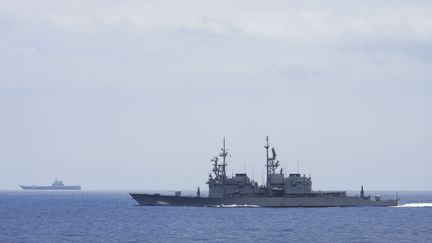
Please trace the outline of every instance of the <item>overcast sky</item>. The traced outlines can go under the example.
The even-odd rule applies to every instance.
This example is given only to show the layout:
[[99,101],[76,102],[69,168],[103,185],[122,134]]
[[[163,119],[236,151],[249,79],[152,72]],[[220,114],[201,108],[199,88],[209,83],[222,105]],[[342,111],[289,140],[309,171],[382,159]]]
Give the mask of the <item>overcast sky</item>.
[[219,150],[225,135],[230,152],[228,174],[245,171],[261,183],[265,165],[265,136],[269,136],[283,166],[294,173],[299,159],[300,173],[313,176],[313,189],[359,189],[363,184],[366,190],[432,190],[432,3],[428,1],[265,1],[244,0],[234,1],[56,1],[27,1],[1,0],[0,5],[0,189],[18,189],[18,184],[50,184],[56,177],[68,184],[81,184],[84,189],[168,190],[206,188],[205,182],[211,169],[210,160]]

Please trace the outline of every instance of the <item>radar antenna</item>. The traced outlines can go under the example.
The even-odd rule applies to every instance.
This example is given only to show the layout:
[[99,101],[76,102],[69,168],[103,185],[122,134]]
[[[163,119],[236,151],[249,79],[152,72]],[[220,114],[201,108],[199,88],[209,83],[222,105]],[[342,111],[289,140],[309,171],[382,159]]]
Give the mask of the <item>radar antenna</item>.
[[226,158],[228,154],[225,146],[226,142],[225,144],[225,136],[223,139],[223,147],[221,149],[221,153],[218,155],[223,159],[222,166],[222,171],[221,169],[222,176],[223,181],[226,177],[226,166],[227,166],[226,162]]
[[[226,178],[226,168],[227,164],[226,162],[226,158],[228,154],[225,143],[225,137],[223,140],[223,146],[219,155],[219,158],[218,156],[214,156],[211,160],[213,163],[213,167],[212,171],[215,175],[215,180],[223,184]],[[222,159],[222,163],[218,163],[219,159],[220,156]]]
[[267,177],[267,184],[269,183],[269,179],[270,175],[276,174],[276,170],[279,166],[279,161],[275,159],[277,159],[276,151],[275,150],[273,146],[272,149],[272,157],[269,157],[269,147],[270,149],[269,143],[269,139],[267,135],[266,140],[266,144],[264,147],[266,150],[266,159]]

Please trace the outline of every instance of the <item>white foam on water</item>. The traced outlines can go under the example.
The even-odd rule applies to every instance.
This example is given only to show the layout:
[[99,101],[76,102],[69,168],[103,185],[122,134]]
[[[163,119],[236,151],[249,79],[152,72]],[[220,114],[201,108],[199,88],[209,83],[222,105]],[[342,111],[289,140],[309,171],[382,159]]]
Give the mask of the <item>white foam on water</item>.
[[171,205],[167,202],[161,201],[157,201],[155,202],[159,205]]
[[247,205],[249,204],[241,205],[231,204],[227,205],[221,204],[223,205],[214,205],[214,207],[229,208],[256,208],[260,206],[257,205]]
[[399,207],[432,207],[432,203],[426,202],[428,203],[410,203],[402,205],[396,206]]

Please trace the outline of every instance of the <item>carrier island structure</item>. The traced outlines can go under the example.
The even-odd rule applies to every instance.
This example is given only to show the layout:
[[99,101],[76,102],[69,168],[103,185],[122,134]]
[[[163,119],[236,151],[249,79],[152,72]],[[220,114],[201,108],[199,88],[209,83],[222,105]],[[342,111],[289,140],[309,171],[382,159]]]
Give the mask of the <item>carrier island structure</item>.
[[158,193],[130,193],[131,197],[137,201],[140,205],[147,206],[155,206],[159,205],[172,206],[196,206],[200,207],[205,206],[236,205],[266,207],[342,207],[365,206],[397,206],[399,202],[399,198],[383,200],[378,194],[372,198],[364,193],[362,185],[359,196],[353,196],[347,195],[346,191],[313,191],[311,176],[307,177],[298,173],[293,173],[286,175],[280,165],[274,148],[270,149],[269,140],[267,136],[265,145],[266,155],[266,183],[262,185],[258,185],[256,181],[250,179],[246,173],[237,173],[231,177],[228,177],[226,171],[228,154],[225,145],[225,137],[220,153],[211,160],[213,167],[207,182],[209,189],[208,196],[201,196],[199,186],[196,196],[183,196],[179,190],[173,195],[162,195]]

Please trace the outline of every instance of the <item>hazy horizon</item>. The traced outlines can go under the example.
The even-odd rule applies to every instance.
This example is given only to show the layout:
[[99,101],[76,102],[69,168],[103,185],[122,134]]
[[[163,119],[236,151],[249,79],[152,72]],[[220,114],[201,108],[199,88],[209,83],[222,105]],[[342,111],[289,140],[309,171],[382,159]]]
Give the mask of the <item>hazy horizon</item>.
[[20,185],[48,185],[57,177],[67,184],[80,184],[85,190],[184,190],[207,189],[205,182],[211,170],[211,158],[219,153],[224,136],[231,156],[228,161],[227,175],[245,171],[261,184],[265,160],[264,139],[268,135],[281,163],[290,173],[295,172],[299,160],[299,173],[312,176],[313,190],[357,190],[363,185],[366,190],[432,190],[432,112],[432,3],[427,1],[319,1],[312,3],[301,1],[131,1],[18,1],[6,0],[0,3],[0,190],[15,190]]

